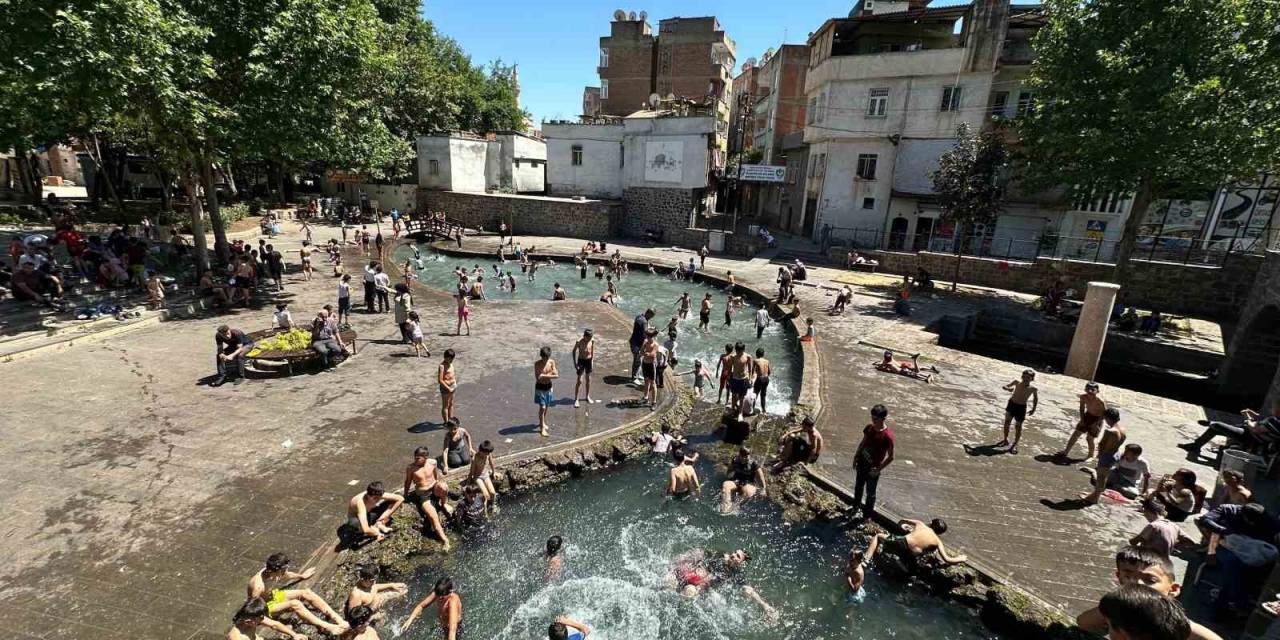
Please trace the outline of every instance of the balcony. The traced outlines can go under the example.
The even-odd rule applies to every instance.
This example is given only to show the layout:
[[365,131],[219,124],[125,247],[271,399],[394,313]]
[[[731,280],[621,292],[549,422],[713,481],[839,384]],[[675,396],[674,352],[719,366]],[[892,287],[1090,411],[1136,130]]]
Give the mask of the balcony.
[[828,57],[807,72],[805,85],[808,92],[835,80],[846,81],[890,77],[932,76],[952,73],[963,66],[965,59],[965,49],[961,47],[838,56]]

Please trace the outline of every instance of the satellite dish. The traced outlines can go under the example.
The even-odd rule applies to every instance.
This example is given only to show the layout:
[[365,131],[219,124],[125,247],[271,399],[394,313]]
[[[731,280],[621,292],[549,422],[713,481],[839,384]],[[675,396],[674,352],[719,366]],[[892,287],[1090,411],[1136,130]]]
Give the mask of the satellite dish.
[[660,95],[656,93],[651,93],[648,99],[648,103],[651,109],[655,109],[656,110],[660,103],[661,99]]
[[775,51],[776,50],[771,47],[764,52],[763,57],[764,60],[768,60],[770,58],[774,55]]
[[640,12],[639,13],[639,20],[643,21],[647,20],[647,13],[646,11],[642,11]]
[[673,101],[677,98],[674,94],[669,92],[666,97],[666,100],[671,101]]
[[755,57],[751,57],[746,60],[743,64],[743,71],[754,67],[757,61]]
[[613,17],[615,21],[622,21],[626,20],[626,12],[620,9],[619,9],[614,12]]
[[632,11],[629,15],[629,19],[632,21],[636,21],[637,20],[637,16],[636,12]]

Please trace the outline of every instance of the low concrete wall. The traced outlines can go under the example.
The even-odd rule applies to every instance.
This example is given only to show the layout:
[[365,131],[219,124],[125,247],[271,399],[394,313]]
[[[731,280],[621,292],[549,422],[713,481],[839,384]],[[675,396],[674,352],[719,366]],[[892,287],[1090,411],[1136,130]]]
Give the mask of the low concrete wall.
[[622,203],[599,200],[576,200],[535,196],[500,194],[481,194],[419,189],[417,195],[419,211],[442,211],[450,217],[463,222],[466,226],[494,231],[503,220],[519,235],[567,236],[589,239],[604,239],[615,235],[621,223],[623,212]]
[[[1242,254],[1231,256],[1223,267],[1140,260],[1132,260],[1129,281],[1120,294],[1123,303],[1180,315],[1235,320],[1248,300],[1255,277],[1262,263],[1262,257]],[[1032,262],[963,256],[960,260],[959,282],[1042,295],[1057,278],[1064,277],[1071,288],[1083,292],[1089,281],[1110,281],[1113,265],[1107,263],[1039,258]],[[922,266],[936,279],[950,281],[955,275],[956,257],[952,254],[928,252],[910,253],[882,251],[866,251],[861,254],[879,261],[882,272],[913,275]],[[832,251],[832,260],[843,261],[843,250]]]

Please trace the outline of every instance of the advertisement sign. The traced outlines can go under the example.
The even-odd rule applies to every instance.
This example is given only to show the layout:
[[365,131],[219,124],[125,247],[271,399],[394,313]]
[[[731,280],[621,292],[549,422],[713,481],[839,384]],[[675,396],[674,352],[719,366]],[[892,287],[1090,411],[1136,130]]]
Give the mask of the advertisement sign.
[[1086,225],[1086,237],[1092,240],[1103,240],[1107,226],[1107,221],[1103,220],[1087,220]]
[[741,180],[749,182],[759,182],[780,183],[785,182],[786,174],[786,166],[760,165],[742,165],[740,173]]
[[1275,220],[1280,199],[1280,180],[1276,176],[1266,175],[1256,184],[1234,184],[1223,190],[1216,217],[1208,240],[1211,248],[1224,249],[1229,245],[1238,250],[1253,250],[1256,244],[1267,243],[1269,239],[1262,237],[1268,229],[1275,229],[1280,219]]

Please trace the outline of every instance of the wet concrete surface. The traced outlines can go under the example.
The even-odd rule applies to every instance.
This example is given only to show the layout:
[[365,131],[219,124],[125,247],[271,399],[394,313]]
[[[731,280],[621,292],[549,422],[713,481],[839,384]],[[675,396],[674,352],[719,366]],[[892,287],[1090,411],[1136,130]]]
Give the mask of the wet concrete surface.
[[[434,371],[444,347],[455,348],[460,382],[455,411],[476,442],[492,439],[500,455],[530,450],[612,428],[649,412],[616,402],[640,395],[616,375],[630,368],[629,320],[611,308],[587,303],[529,304],[479,303],[472,312],[472,336],[452,337],[454,309],[449,298],[421,291],[414,304],[424,321],[431,358],[409,358],[390,315],[354,313],[352,321],[360,336],[360,354],[327,373],[300,372],[294,377],[255,376],[243,385],[205,386],[212,369],[214,328],[221,322],[251,330],[269,325],[269,309],[248,310],[221,317],[168,323],[98,344],[45,355],[9,367],[36,384],[0,408],[0,461],[11,484],[5,502],[9,515],[0,531],[0,624],[18,638],[198,638],[224,635],[232,613],[243,601],[246,581],[270,552],[285,551],[302,567],[312,552],[335,542],[347,499],[374,479],[398,489],[414,446],[427,445],[437,454],[443,441]],[[606,402],[577,410],[572,407],[573,368],[568,352],[584,326],[594,327],[598,341],[595,396]],[[537,435],[531,364],[544,344],[552,347],[563,377],[556,384],[550,439]],[[325,277],[306,285],[293,275],[287,281],[295,319],[304,321],[333,295],[334,282]]]

